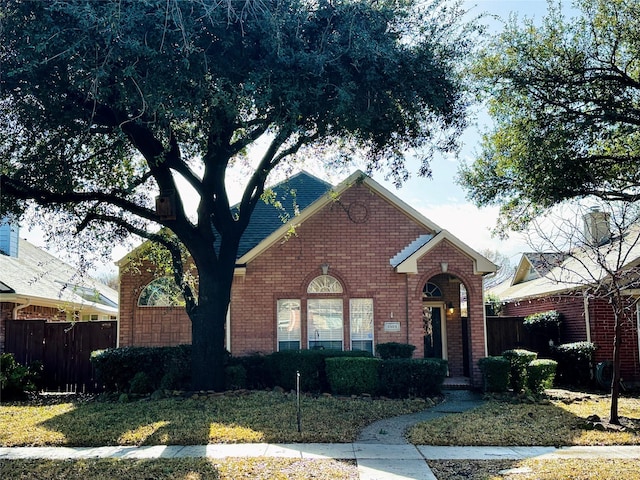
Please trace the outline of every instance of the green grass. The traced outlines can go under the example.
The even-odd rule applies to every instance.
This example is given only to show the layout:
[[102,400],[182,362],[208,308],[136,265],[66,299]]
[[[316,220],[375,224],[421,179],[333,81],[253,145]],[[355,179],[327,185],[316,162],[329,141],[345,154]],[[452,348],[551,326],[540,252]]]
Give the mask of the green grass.
[[[633,445],[640,444],[640,436],[635,428],[620,432],[591,430],[585,429],[586,419],[593,414],[598,414],[602,419],[607,416],[610,403],[608,398],[603,396],[594,396],[568,404],[561,401],[554,401],[547,405],[533,404],[514,404],[507,402],[491,401],[479,408],[466,412],[445,417],[416,425],[407,433],[411,443],[430,445],[466,445],[527,446],[606,445]],[[630,419],[640,419],[640,400],[635,398],[621,398],[620,403],[619,414]]]
[[57,479],[74,480],[150,479],[159,480],[234,480],[244,478],[256,480],[276,479],[289,480],[301,480],[312,478],[319,480],[356,480],[358,477],[356,463],[331,460],[312,460],[265,458],[234,459],[216,460],[204,458],[200,459],[167,459],[145,460],[93,459],[69,461],[53,460],[0,460],[0,479],[41,480]]
[[419,411],[425,408],[425,403],[414,400],[374,400],[303,397],[301,401],[301,434],[297,430],[297,414],[295,397],[273,392],[256,392],[240,396],[217,396],[212,398],[145,400],[128,403],[87,402],[40,406],[20,405],[0,405],[0,446],[37,446],[52,445],[77,446],[173,444],[188,445],[215,443],[270,442],[352,442],[363,427],[378,419]]

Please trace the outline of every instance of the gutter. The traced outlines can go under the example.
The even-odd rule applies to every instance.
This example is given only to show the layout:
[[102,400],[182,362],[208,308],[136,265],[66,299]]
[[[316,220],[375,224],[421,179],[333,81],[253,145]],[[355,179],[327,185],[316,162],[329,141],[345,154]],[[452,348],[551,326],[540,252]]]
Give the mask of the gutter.
[[29,306],[31,306],[31,301],[29,298],[25,298],[27,299],[24,299],[24,303],[18,304],[13,308],[12,315],[12,320],[18,320],[17,315],[19,310],[23,309]]
[[590,322],[589,305],[589,300],[588,296],[585,295],[583,299],[584,309],[585,322],[586,330],[586,340],[587,342],[591,342]]

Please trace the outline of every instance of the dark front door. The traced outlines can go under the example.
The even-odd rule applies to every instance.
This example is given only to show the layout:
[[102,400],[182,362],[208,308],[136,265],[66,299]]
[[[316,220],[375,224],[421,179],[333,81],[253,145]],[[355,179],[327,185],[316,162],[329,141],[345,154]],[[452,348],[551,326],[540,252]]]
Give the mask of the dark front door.
[[433,306],[423,305],[423,319],[425,332],[424,341],[424,346],[425,358],[443,358],[442,327],[442,308],[437,306]]

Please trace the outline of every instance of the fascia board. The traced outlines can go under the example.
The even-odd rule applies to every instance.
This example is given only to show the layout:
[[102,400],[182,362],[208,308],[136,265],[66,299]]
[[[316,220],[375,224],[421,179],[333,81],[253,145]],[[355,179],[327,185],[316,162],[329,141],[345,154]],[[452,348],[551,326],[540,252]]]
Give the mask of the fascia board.
[[0,303],[10,303],[23,304],[27,300],[31,306],[39,306],[58,309],[62,308],[82,312],[94,312],[114,315],[118,315],[119,311],[118,307],[111,307],[86,301],[81,299],[76,302],[69,300],[53,299],[23,294],[0,294]]

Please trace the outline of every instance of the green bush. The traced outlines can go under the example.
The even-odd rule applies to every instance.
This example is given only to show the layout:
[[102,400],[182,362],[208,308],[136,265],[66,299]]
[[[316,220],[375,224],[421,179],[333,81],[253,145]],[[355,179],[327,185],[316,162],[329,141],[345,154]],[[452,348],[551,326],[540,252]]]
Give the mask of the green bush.
[[503,352],[502,356],[510,362],[510,385],[514,393],[520,393],[527,385],[527,367],[531,362],[537,358],[537,353],[521,349],[514,349]]
[[137,374],[142,373],[146,375],[151,391],[161,388],[187,388],[190,382],[190,370],[191,348],[189,344],[173,347],[125,347],[94,351],[91,355],[91,361],[96,370],[97,380],[104,385],[105,390],[113,392],[129,392],[134,378]]
[[371,353],[364,351],[317,350],[302,350],[296,351],[292,350],[272,353],[266,357],[266,364],[275,385],[279,386],[287,390],[294,390],[296,386],[296,373],[300,372],[300,387],[302,391],[318,393],[331,391],[327,379],[325,365],[325,359],[335,357],[371,357]]
[[16,361],[13,353],[4,353],[0,355],[0,397],[3,401],[24,399],[27,392],[33,392],[38,390],[37,384],[40,378],[42,371],[42,364],[39,362],[34,362],[28,366],[24,366]]
[[510,384],[510,378],[511,364],[509,360],[501,356],[493,356],[479,359],[478,363],[479,367],[483,374],[483,387],[485,392],[506,392]]
[[154,389],[147,374],[144,372],[137,372],[131,380],[129,388],[129,393],[134,394],[146,394],[151,393]]
[[377,354],[383,359],[396,359],[411,358],[416,347],[413,345],[401,343],[393,342],[387,342],[389,343],[376,344],[376,350]]
[[440,392],[447,372],[448,364],[446,360],[438,359],[389,359],[383,361],[380,367],[380,393],[393,398],[406,398],[412,396],[426,397]]
[[373,395],[377,393],[379,370],[381,360],[373,358],[360,357],[362,358],[336,357],[325,359],[327,379],[332,393],[340,395],[360,395],[364,393],[368,393]]
[[244,366],[240,364],[230,365],[225,368],[225,388],[228,390],[232,390],[243,389],[247,388],[247,374],[246,370]]
[[553,330],[557,331],[561,324],[561,314],[555,310],[551,310],[549,311],[541,312],[530,315],[524,318],[523,324],[527,329],[549,330]]
[[535,359],[527,367],[527,382],[529,390],[533,393],[538,394],[544,392],[544,390],[552,387],[558,365],[556,361],[547,359]]
[[271,388],[275,386],[269,369],[267,365],[267,356],[257,353],[239,357],[232,357],[229,362],[229,366],[243,366],[245,373],[245,388],[256,390],[261,390],[267,388]]
[[593,370],[593,359],[597,346],[590,342],[575,342],[557,346],[553,350],[553,357],[558,363],[556,378],[557,383],[569,386],[586,386],[592,383],[594,377]]

